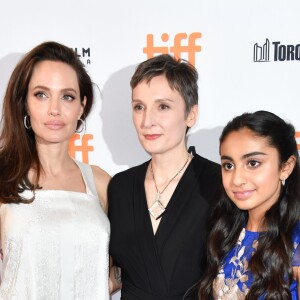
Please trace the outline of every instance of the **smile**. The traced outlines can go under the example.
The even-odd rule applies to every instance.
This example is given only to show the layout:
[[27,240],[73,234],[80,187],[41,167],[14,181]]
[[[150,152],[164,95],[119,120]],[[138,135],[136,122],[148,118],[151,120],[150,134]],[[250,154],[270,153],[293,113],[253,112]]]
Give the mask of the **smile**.
[[253,191],[254,190],[247,190],[243,191],[233,192],[234,195],[236,199],[241,200],[245,200],[247,199],[252,195]]

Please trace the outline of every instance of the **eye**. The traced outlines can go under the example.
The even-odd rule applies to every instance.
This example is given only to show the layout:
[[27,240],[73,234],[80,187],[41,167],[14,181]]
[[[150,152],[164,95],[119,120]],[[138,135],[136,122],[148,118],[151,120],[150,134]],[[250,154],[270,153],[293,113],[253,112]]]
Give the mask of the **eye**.
[[46,93],[42,92],[43,91],[39,91],[35,93],[34,92],[34,96],[39,99],[43,99],[47,98],[47,97]]
[[233,168],[234,167],[232,163],[228,162],[226,162],[222,164],[222,168],[226,171],[231,171]]
[[162,110],[167,110],[171,107],[168,105],[163,103],[159,105],[159,109]]
[[72,101],[76,98],[72,95],[65,94],[67,95],[63,95],[62,98],[64,100],[68,101]]
[[259,167],[261,163],[255,160],[252,160],[248,161],[248,166],[251,168],[255,168]]
[[136,111],[141,111],[145,109],[143,105],[139,103],[134,105],[133,106],[133,110]]

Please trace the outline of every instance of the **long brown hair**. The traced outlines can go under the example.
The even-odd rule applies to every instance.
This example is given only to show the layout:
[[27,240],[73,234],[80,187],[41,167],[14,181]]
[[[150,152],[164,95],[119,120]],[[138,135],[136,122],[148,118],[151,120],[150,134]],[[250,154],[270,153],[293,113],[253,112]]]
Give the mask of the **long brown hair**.
[[[67,64],[73,68],[77,75],[80,93],[81,103],[85,98],[87,99],[81,119],[84,120],[90,111],[94,100],[93,85],[90,77],[87,73],[83,64],[73,50],[61,44],[54,42],[45,42],[35,47],[22,58],[15,68],[10,78],[4,98],[1,122],[0,143],[0,203],[29,203],[34,200],[34,196],[30,201],[21,197],[19,194],[26,190],[30,190],[34,191],[39,188],[38,183],[42,167],[37,152],[34,132],[30,129],[24,128],[24,118],[27,113],[26,111],[28,87],[35,65],[39,62],[47,60],[54,61],[59,61]],[[32,183],[29,179],[27,174],[31,168],[35,169],[36,175]]]

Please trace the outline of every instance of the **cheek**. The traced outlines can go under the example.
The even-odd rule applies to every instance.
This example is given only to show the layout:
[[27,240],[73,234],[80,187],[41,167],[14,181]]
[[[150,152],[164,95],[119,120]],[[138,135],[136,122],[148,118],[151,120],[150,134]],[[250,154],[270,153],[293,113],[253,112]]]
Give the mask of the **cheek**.
[[139,119],[140,119],[138,115],[137,114],[133,114],[132,117],[133,124],[136,130],[138,130],[140,122]]
[[279,173],[278,169],[274,168],[271,166],[267,167],[269,168],[265,168],[262,170],[253,174],[252,179],[252,180],[258,184],[265,185],[272,185],[272,186],[277,183],[277,179],[279,178]]
[[257,186],[262,187],[260,188],[266,192],[272,192],[276,189],[277,189],[279,182],[279,174],[276,172],[272,173],[274,174],[271,173],[267,176],[259,175],[254,178],[253,179],[253,180]]
[[229,177],[229,176],[228,172],[225,172],[222,168],[221,176],[222,174],[222,180],[223,186],[228,185]]
[[31,102],[30,97],[27,101],[26,105],[26,109],[28,114],[33,116],[38,109],[37,108],[38,105],[33,105],[32,100]]
[[79,107],[65,107],[61,109],[61,114],[67,116],[69,118],[75,119],[79,119],[81,116],[83,111],[81,106]]
[[228,195],[229,193],[230,195],[231,189],[231,178],[232,174],[227,172],[226,173],[222,171],[222,182],[224,189]]
[[175,117],[173,116],[174,117],[169,119],[167,118],[162,118],[159,123],[161,126],[162,127],[168,129],[175,135],[180,135],[180,136],[184,134],[185,136],[186,128],[186,123],[184,119],[180,117],[176,116]]
[[33,121],[36,120],[40,119],[40,116],[43,114],[43,110],[41,109],[36,108],[38,107],[28,107],[27,110],[28,115],[30,115],[30,118],[31,122],[35,122]]

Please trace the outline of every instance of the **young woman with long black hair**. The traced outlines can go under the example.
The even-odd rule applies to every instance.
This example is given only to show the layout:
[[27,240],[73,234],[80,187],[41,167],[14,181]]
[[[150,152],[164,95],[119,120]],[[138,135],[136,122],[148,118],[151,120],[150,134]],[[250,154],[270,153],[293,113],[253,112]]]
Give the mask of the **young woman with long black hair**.
[[300,177],[299,156],[295,139],[295,128],[274,114],[264,111],[258,111],[254,113],[246,113],[233,119],[224,129],[220,138],[220,151],[224,192],[214,211],[212,218],[212,227],[209,237],[208,243],[207,266],[206,271],[200,282],[199,299],[231,300],[238,299],[298,299],[299,295],[300,265]]

